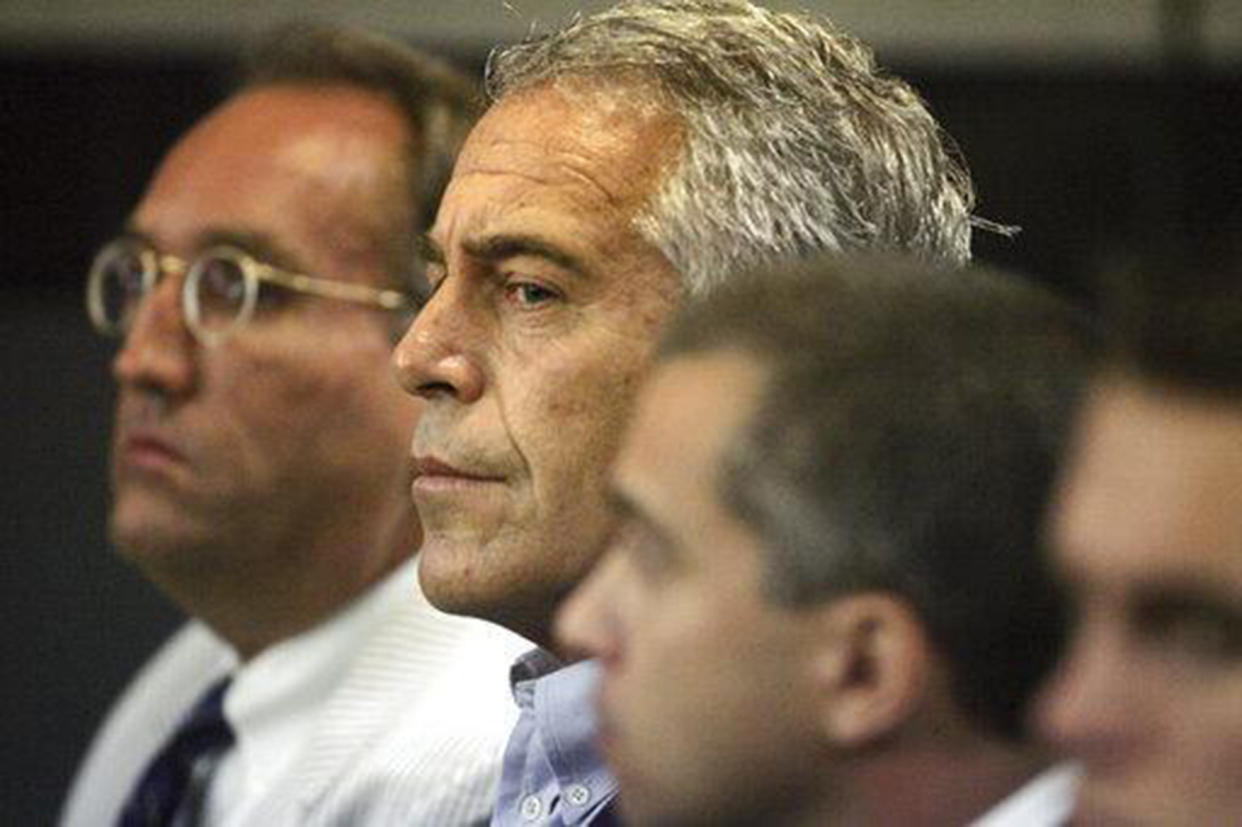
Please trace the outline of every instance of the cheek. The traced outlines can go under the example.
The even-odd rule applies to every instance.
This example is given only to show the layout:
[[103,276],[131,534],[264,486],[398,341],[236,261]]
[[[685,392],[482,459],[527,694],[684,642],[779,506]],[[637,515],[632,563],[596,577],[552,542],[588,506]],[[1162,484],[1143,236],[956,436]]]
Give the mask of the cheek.
[[1201,696],[1195,701],[1181,704],[1179,710],[1180,723],[1171,727],[1172,734],[1182,742],[1181,760],[1177,762],[1178,771],[1190,774],[1194,779],[1214,779],[1217,794],[1230,795],[1242,807],[1242,677],[1235,677],[1206,696]]
[[386,355],[371,348],[309,348],[294,352],[270,352],[255,356],[226,389],[230,408],[236,412],[237,437],[254,452],[296,465],[310,465],[310,458],[333,465],[358,461],[379,462],[386,456],[402,462],[418,404],[393,387],[387,371]]
[[739,675],[734,636],[724,608],[693,594],[680,591],[634,605],[634,622],[627,653],[637,684],[634,691],[638,701],[648,703],[653,719],[651,726],[674,740],[691,742],[708,737],[722,725],[728,726],[731,716],[733,689]]
[[526,433],[515,434],[515,441],[528,443],[533,451],[553,460],[554,465],[579,476],[603,475],[614,458],[635,403],[637,389],[645,368],[645,361],[633,353],[604,354],[601,358],[569,358],[559,361],[554,357],[542,357],[543,364],[537,375],[515,378],[509,384],[515,404],[511,412],[510,421]]
[[663,806],[692,811],[714,812],[747,787],[754,774],[756,758],[785,748],[769,730],[769,723],[785,699],[752,688],[753,667],[739,651],[724,609],[717,607],[712,617],[683,618],[649,634],[646,640],[636,640],[631,653],[636,679],[630,688],[633,708],[628,722],[631,726],[629,747],[644,768],[650,796]]
[[590,554],[601,526],[607,470],[617,448],[613,432],[616,428],[604,420],[606,414],[583,403],[571,385],[551,386],[545,378],[510,376],[495,408],[499,426],[494,439],[496,451],[505,453],[514,492],[520,499],[522,512],[513,517],[524,523],[538,515],[539,531],[556,540],[555,545],[563,548],[567,542],[576,554]]
[[642,794],[654,801],[669,801],[686,795],[686,781],[705,760],[707,723],[720,706],[714,697],[717,653],[702,637],[697,624],[686,623],[683,618],[671,616],[667,607],[646,604],[631,625],[614,691],[617,718],[614,722],[624,744],[627,767],[636,777],[628,780],[643,786]]

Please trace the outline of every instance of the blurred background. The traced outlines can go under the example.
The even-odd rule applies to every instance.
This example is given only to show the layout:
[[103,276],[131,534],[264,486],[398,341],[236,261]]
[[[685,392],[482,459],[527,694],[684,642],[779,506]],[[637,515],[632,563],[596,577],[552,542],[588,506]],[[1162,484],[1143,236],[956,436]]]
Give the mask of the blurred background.
[[[160,156],[181,131],[227,92],[237,45],[271,23],[294,18],[347,21],[402,37],[477,70],[491,46],[606,3],[551,0],[269,0],[147,0],[0,0],[0,287],[0,349],[7,392],[0,393],[0,437],[7,476],[0,519],[4,650],[0,824],[49,824],[93,727],[129,675],[177,622],[177,612],[114,557],[104,538],[111,345],[93,338],[82,308],[84,272],[95,249],[119,228]],[[981,216],[1024,228],[1016,239],[978,235],[977,258],[1014,267],[1086,302],[1090,273],[1135,249],[1170,256],[1239,225],[1242,160],[1242,0],[805,0],[767,5],[823,12],[874,46],[881,63],[915,83],[959,145],[975,176]]]

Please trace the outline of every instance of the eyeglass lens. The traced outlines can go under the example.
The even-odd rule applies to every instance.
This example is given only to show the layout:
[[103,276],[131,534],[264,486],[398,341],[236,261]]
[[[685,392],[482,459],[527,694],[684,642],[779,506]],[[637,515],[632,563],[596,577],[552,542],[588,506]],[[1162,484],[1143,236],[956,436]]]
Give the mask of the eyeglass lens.
[[210,335],[222,335],[243,321],[248,314],[248,305],[254,299],[248,294],[258,286],[249,284],[243,263],[238,257],[222,251],[212,251],[196,261],[187,276],[193,293],[192,301],[197,312],[194,321],[201,330]]
[[132,244],[118,243],[107,248],[101,253],[95,267],[93,290],[93,315],[99,315],[93,320],[107,333],[121,333],[127,330],[136,308],[148,289],[155,282],[155,274],[149,270],[154,263],[150,256],[144,254],[142,249]]

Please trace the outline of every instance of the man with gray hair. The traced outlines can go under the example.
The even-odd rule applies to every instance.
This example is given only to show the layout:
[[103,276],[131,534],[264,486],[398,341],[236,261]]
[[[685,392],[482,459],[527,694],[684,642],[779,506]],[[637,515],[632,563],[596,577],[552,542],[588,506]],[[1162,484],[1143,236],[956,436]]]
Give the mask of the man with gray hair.
[[[969,258],[971,187],[923,102],[907,84],[878,70],[867,47],[822,20],[766,10],[743,0],[640,1],[621,4],[494,55],[487,72],[492,104],[464,144],[426,246],[432,294],[393,356],[403,387],[428,402],[413,437],[414,497],[425,530],[420,579],[431,602],[444,610],[491,619],[549,648],[552,614],[601,553],[617,519],[606,494],[607,473],[664,318],[688,295],[707,293],[742,269],[770,259],[821,250],[886,249],[953,266]],[[593,668],[540,650],[516,664],[512,678],[522,716],[509,742],[495,822],[582,823],[606,815],[616,787],[593,750],[590,702]]]
[[878,825],[1050,827],[1063,824],[1072,800],[1074,770],[1054,767],[1026,730],[1026,710],[1064,635],[1065,612],[1040,548],[1041,524],[1057,460],[1085,374],[1092,339],[1082,317],[1034,286],[987,271],[927,272],[903,262],[825,260],[769,266],[688,307],[669,328],[613,473],[614,496],[628,519],[611,551],[564,607],[558,628],[566,643],[598,656],[604,671],[600,694],[601,742],[620,781],[622,813],[635,825]]

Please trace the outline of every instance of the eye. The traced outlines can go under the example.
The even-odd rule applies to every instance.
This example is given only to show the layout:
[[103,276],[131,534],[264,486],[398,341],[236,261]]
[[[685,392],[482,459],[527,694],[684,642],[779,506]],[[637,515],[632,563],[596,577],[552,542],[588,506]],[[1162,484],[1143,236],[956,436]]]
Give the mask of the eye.
[[505,295],[509,301],[522,307],[533,308],[543,305],[561,298],[560,294],[553,289],[534,282],[515,281],[505,284]]
[[615,540],[615,545],[631,558],[640,579],[652,585],[667,581],[677,569],[675,551],[665,537],[651,526],[640,519],[631,519]]
[[284,286],[264,281],[260,281],[258,287],[255,307],[261,311],[274,311],[293,303],[297,297],[296,292]]
[[1140,634],[1150,642],[1167,650],[1205,662],[1232,662],[1242,656],[1242,621],[1231,612],[1221,611],[1212,606],[1190,604],[1182,601],[1154,601],[1136,608],[1134,622]]

